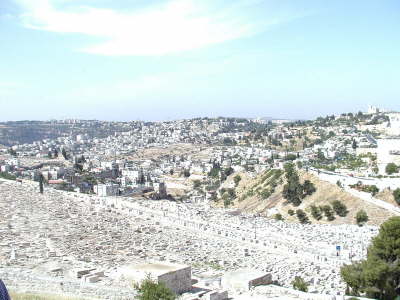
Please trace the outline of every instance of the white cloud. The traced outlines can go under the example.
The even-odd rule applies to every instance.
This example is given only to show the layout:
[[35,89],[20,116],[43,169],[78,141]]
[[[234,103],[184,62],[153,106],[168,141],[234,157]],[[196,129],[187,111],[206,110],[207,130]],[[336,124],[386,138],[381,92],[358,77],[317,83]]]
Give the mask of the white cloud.
[[[273,18],[261,21],[254,20],[244,13],[243,6],[246,1],[239,1],[242,5],[233,5],[210,9],[203,5],[209,1],[180,0],[172,0],[163,5],[156,6],[134,11],[119,11],[111,9],[103,9],[84,6],[77,6],[68,9],[56,7],[60,0],[15,0],[22,6],[25,11],[21,16],[21,20],[26,27],[41,30],[64,33],[78,33],[103,38],[104,41],[79,50],[90,53],[105,55],[162,55],[190,50],[253,35],[264,30],[270,25],[286,21],[278,18]],[[250,1],[252,6],[260,1]]]

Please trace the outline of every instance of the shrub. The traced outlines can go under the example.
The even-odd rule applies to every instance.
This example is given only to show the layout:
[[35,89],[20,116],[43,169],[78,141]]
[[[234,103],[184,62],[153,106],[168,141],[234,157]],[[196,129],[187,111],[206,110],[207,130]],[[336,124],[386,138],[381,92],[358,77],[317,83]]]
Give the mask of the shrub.
[[301,224],[306,224],[310,223],[306,213],[303,210],[299,209],[297,210],[296,211],[296,215]]
[[265,190],[261,191],[260,195],[264,200],[269,198],[271,196],[271,192],[267,189],[263,189]]
[[283,219],[282,215],[279,213],[278,213],[274,215],[274,219],[278,221],[282,221]]
[[293,282],[292,283],[294,289],[304,292],[307,292],[308,290],[308,285],[302,277],[296,276]]
[[294,210],[290,209],[289,208],[288,213],[291,217],[292,216],[295,214]]
[[387,163],[385,170],[388,175],[390,175],[394,173],[397,173],[398,171],[398,167],[397,165],[393,163],[389,163],[388,165]]
[[238,185],[241,180],[241,176],[240,175],[236,175],[233,179],[234,179],[235,186],[239,186]]
[[357,213],[355,219],[356,217],[356,223],[360,226],[361,226],[366,223],[369,219],[368,215],[367,214],[364,210],[359,210]]
[[138,292],[137,300],[174,300],[178,298],[162,281],[158,283],[152,279],[151,279],[150,275],[146,275],[148,276],[139,284],[135,284],[134,287]]
[[320,208],[314,205],[312,205],[310,206],[311,210],[311,215],[312,215],[314,219],[319,220],[323,219],[322,218],[321,208],[320,210]]
[[348,213],[347,207],[341,201],[337,200],[336,200],[332,202],[332,207],[336,214],[342,217],[345,217]]
[[394,198],[398,205],[400,205],[400,188],[397,188],[397,189],[393,191],[393,194]]
[[325,216],[326,217],[328,221],[333,221],[335,219],[334,214],[334,212],[330,205],[325,205],[320,207],[321,211],[323,211]]

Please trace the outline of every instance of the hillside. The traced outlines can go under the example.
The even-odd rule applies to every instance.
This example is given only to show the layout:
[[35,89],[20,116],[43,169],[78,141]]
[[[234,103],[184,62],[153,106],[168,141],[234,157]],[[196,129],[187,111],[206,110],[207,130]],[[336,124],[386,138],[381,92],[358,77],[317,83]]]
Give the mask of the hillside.
[[[255,178],[251,178],[243,172],[240,175],[242,179],[235,189],[236,193],[236,197],[232,202],[230,207],[239,209],[244,211],[272,217],[279,212],[286,221],[294,222],[298,222],[296,215],[291,216],[287,213],[291,209],[295,211],[300,208],[306,212],[311,223],[324,224],[324,223],[337,224],[355,224],[355,217],[357,212],[363,208],[369,217],[368,225],[378,225],[393,215],[391,212],[364,201],[348,193],[336,185],[321,180],[315,176],[302,170],[298,171],[300,184],[309,179],[314,185],[317,190],[311,195],[305,197],[299,206],[295,206],[289,203],[282,196],[283,188],[287,181],[283,170],[268,170]],[[324,216],[319,222],[311,216],[311,205],[319,206],[326,205],[331,205],[333,200],[338,200],[347,206],[348,213],[344,218],[336,215],[334,220],[329,221]],[[233,179],[235,175],[231,175],[228,179],[224,187],[232,187]],[[222,207],[222,200],[217,204]]]

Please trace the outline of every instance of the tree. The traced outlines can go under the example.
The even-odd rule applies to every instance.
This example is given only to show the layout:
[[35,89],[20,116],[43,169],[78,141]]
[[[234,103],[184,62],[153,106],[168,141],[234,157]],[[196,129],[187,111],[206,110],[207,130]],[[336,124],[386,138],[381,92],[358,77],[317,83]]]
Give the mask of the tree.
[[48,158],[50,158],[51,160],[52,156],[52,152],[50,151],[48,151]]
[[308,285],[302,277],[298,276],[297,275],[292,283],[294,289],[297,290],[304,292],[307,292],[308,290]]
[[390,163],[386,165],[385,171],[388,175],[392,175],[393,173],[397,173],[398,171],[398,167],[397,165],[393,163]]
[[356,141],[353,139],[352,144],[352,149],[356,150],[358,146]]
[[224,174],[227,176],[229,176],[234,173],[234,169],[231,167],[229,167],[224,170]]
[[311,210],[311,215],[312,215],[314,219],[319,220],[323,219],[322,218],[321,208],[320,210],[320,208],[314,205],[312,205],[310,206]]
[[334,212],[330,205],[322,205],[324,206],[320,206],[321,211],[323,211],[328,221],[333,221],[335,219],[334,214]]
[[224,193],[222,196],[223,201],[224,205],[224,207],[227,207],[231,205],[232,203],[232,202],[231,198],[230,198],[228,193]]
[[43,184],[44,178],[42,174],[40,174],[39,177],[39,191],[42,195],[44,191],[44,187]]
[[187,177],[185,178],[190,177],[190,173],[189,170],[185,169],[183,173],[184,177]]
[[233,179],[236,187],[237,185],[238,187],[238,185],[241,180],[241,176],[240,175],[236,175]]
[[345,217],[348,213],[347,206],[340,201],[338,200],[336,200],[332,202],[332,207],[336,214],[342,217]]
[[303,186],[303,190],[305,195],[312,195],[316,190],[315,185],[309,180],[305,180]]
[[289,208],[288,213],[291,217],[292,216],[295,214],[294,210],[290,209]]
[[367,251],[367,258],[359,262],[341,268],[341,275],[343,279],[351,289],[352,295],[357,295],[364,293],[369,297],[382,300],[396,299],[396,289],[400,283],[400,221],[400,217],[392,217],[381,225],[379,233],[373,240]]
[[57,158],[58,158],[59,153],[57,149],[55,149],[54,152],[54,157]]
[[193,188],[195,189],[199,189],[201,186],[201,181],[199,180],[194,180],[193,183]]
[[17,156],[17,152],[13,149],[11,147],[8,151],[10,155],[14,156],[15,158]]
[[279,213],[278,213],[274,215],[274,219],[277,221],[282,221],[283,220],[283,216]]
[[68,161],[68,156],[66,151],[64,147],[62,150],[62,155],[66,161],[67,159]]
[[299,209],[297,210],[296,211],[296,215],[301,224],[306,224],[310,223],[306,213],[303,210]]
[[151,278],[149,274],[147,277],[139,284],[135,284],[134,287],[138,292],[138,294],[136,297],[137,300],[174,300],[178,297],[162,282],[158,283]]
[[74,169],[78,172],[81,173],[83,170],[83,165],[79,163],[75,163],[74,165]]
[[356,217],[356,223],[360,226],[364,225],[369,219],[368,215],[367,214],[364,210],[359,210],[357,213],[355,219]]
[[400,205],[400,188],[397,188],[397,189],[393,191],[393,194],[394,198],[398,205]]

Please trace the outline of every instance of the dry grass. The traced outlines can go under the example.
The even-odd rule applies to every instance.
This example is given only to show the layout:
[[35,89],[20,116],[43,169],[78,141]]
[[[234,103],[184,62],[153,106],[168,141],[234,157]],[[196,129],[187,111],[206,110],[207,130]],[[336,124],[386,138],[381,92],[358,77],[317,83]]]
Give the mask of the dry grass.
[[[300,208],[306,211],[312,223],[347,224],[355,224],[355,216],[358,211],[362,209],[366,211],[370,220],[367,224],[374,225],[379,225],[393,215],[393,214],[384,209],[364,201],[344,191],[336,185],[318,179],[318,177],[300,170],[299,174],[301,183],[307,179],[315,184],[317,191],[312,195],[305,198],[299,207],[295,207],[288,203],[283,199],[282,194],[283,184],[277,186],[274,193],[266,200],[262,199],[256,195],[247,198],[240,202],[236,199],[233,207],[235,207],[248,212],[266,214],[269,208],[276,208],[287,221],[298,222],[296,216],[291,216],[287,213],[289,209],[296,210]],[[337,216],[336,219],[330,222],[323,218],[320,222],[313,219],[310,214],[310,206],[313,205],[319,206],[329,204],[334,200],[338,200],[344,203],[347,207],[349,212],[345,218]],[[247,178],[241,174],[243,179],[237,190],[239,196],[246,192],[249,187],[256,186],[260,179],[260,177],[253,179]],[[390,200],[387,202],[395,202]]]
[[59,295],[39,294],[32,294],[18,293],[10,292],[11,299],[14,300],[83,300],[82,298],[78,298],[63,296]]

